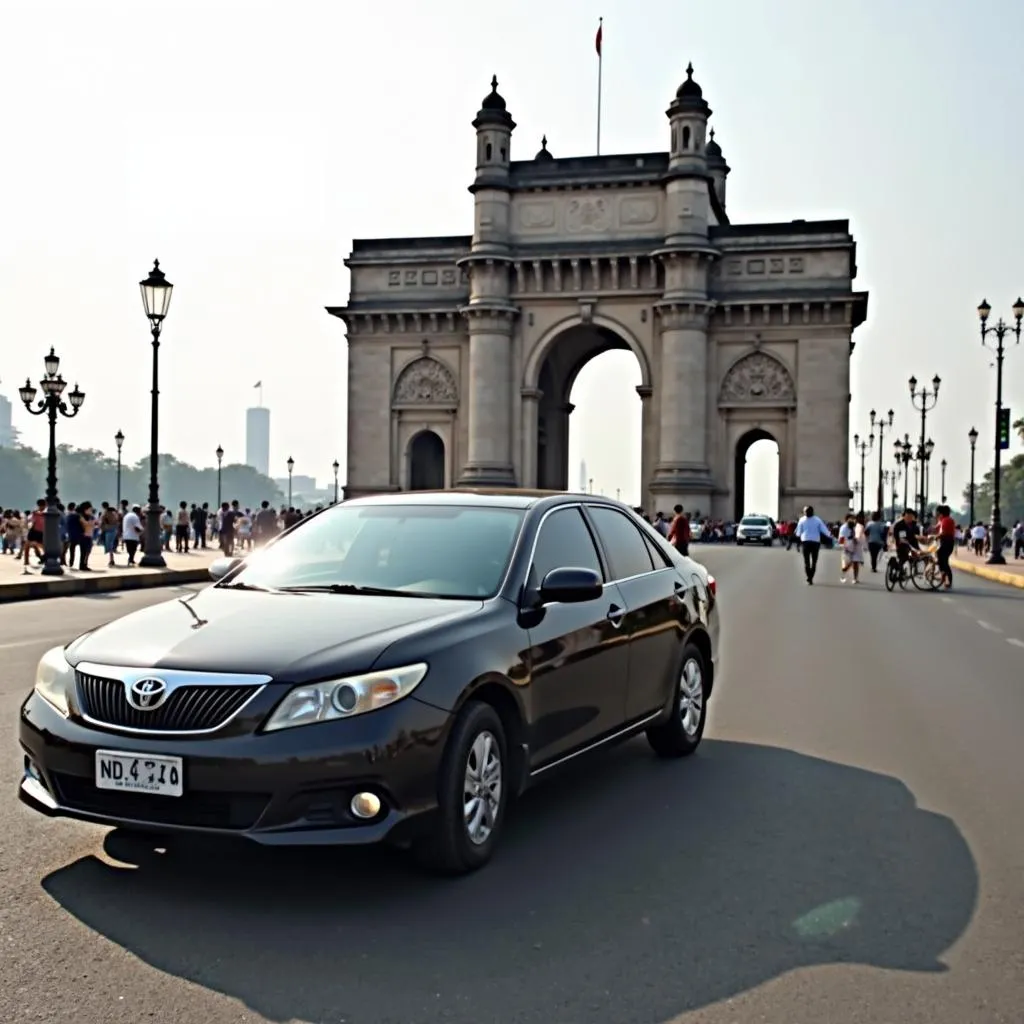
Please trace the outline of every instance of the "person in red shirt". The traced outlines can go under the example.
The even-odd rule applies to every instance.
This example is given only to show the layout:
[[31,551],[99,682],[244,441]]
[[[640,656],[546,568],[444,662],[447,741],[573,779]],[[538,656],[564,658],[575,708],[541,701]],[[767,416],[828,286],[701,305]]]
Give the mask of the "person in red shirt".
[[935,531],[938,538],[938,548],[936,556],[945,589],[952,589],[952,573],[950,558],[954,551],[956,543],[956,523],[951,514],[951,508],[947,505],[939,505],[936,510],[937,520]]
[[684,513],[682,505],[677,504],[674,508],[674,517],[670,526],[667,539],[683,556],[688,556],[691,537],[691,531],[689,517]]

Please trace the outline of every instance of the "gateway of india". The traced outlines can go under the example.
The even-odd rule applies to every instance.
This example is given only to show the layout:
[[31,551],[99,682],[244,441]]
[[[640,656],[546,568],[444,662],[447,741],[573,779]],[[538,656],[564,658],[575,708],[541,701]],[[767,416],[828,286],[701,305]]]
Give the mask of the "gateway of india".
[[857,249],[846,220],[735,224],[727,216],[726,181],[730,169],[709,125],[711,110],[690,68],[667,109],[669,151],[562,158],[548,150],[546,138],[533,160],[511,160],[514,122],[495,79],[472,124],[477,135],[472,235],[355,240],[346,264],[352,273],[349,304],[327,310],[345,322],[348,338],[348,498],[391,491],[462,486],[569,489],[568,447],[572,384],[587,361],[611,349],[632,350],[640,366],[642,506],[669,511],[675,504],[723,520],[743,515],[746,451],[755,440],[773,439],[779,447],[779,515],[793,518],[806,503],[832,521],[849,509],[848,434],[852,333],[867,317],[867,292],[853,291]]

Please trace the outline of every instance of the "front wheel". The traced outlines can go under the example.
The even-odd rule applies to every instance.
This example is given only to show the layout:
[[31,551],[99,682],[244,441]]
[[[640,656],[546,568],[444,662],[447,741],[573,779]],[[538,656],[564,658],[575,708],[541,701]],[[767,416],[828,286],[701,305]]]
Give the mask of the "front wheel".
[[892,592],[900,581],[901,569],[898,562],[895,558],[890,558],[887,562],[885,578],[885,586],[888,591]]
[[415,849],[420,861],[433,870],[450,875],[467,874],[485,865],[493,855],[503,823],[508,800],[509,786],[506,736],[500,717],[490,705],[472,701],[462,711],[452,731],[437,780],[438,814],[433,830]]
[[667,721],[648,729],[646,734],[651,747],[658,756],[666,758],[677,758],[687,756],[695,752],[702,739],[706,718],[706,667],[700,650],[693,643],[687,643],[682,651],[681,667],[674,694],[672,714]]

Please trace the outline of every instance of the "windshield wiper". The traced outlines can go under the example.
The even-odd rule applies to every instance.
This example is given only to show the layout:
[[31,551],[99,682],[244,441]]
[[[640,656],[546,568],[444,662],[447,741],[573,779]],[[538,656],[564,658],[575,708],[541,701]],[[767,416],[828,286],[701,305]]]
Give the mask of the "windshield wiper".
[[230,582],[219,584],[222,589],[235,589],[247,591],[271,592],[271,588],[242,581]]
[[374,596],[390,596],[426,598],[432,598],[438,596],[436,595],[370,586],[363,586],[346,583],[344,584],[314,585],[303,585],[289,586],[278,588],[284,592],[297,592],[344,594]]

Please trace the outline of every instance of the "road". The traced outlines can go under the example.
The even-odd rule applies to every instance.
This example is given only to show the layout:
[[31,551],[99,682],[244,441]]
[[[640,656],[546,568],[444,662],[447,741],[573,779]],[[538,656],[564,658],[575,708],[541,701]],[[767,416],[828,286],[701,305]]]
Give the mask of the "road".
[[13,799],[19,768],[13,737],[19,701],[38,655],[56,640],[161,597],[155,592],[44,601],[0,611],[0,712],[8,742],[0,779],[0,1019],[87,1024],[293,1022],[308,1024],[490,1024],[747,1024],[878,1024],[1019,1024],[1024,996],[1024,592],[962,576],[953,595],[884,592],[879,574],[860,587],[839,586],[835,554],[824,554],[816,587],[802,582],[796,551],[696,548],[720,580],[724,659],[705,744],[696,759],[659,763],[638,740],[530,793],[511,818],[504,848],[489,870],[453,883],[422,877],[397,854],[269,853],[244,849],[123,864],[100,828],[35,817]]

